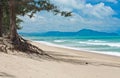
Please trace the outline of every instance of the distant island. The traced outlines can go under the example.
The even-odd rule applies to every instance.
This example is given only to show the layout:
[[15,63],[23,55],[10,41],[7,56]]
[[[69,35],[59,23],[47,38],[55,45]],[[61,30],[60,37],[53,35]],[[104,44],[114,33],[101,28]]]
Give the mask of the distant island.
[[82,29],[82,30],[75,32],[65,32],[55,31],[51,31],[44,33],[19,33],[24,36],[24,35],[27,36],[27,35],[32,36],[32,35],[35,36],[119,36],[119,34],[115,33],[113,33],[101,32],[97,31],[88,29]]

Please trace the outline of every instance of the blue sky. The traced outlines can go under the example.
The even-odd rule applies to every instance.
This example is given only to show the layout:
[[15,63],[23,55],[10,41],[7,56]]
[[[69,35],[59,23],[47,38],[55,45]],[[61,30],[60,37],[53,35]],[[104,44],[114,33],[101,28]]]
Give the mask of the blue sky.
[[44,11],[39,12],[41,13],[36,13],[33,18],[30,19],[28,16],[21,17],[24,21],[24,23],[22,23],[23,29],[18,32],[29,32],[27,33],[34,32],[39,32],[56,31],[79,31],[81,29],[91,29],[99,31],[112,32],[116,32],[120,33],[120,0],[51,0],[51,2],[55,4],[60,10],[67,11],[72,11],[73,15],[74,16],[68,17],[64,17],[59,15],[55,15],[52,13]]

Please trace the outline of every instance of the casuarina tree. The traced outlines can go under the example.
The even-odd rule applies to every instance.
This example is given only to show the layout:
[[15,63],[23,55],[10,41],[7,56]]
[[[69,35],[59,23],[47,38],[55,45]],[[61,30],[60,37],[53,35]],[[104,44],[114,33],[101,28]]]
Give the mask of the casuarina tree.
[[[60,14],[62,15],[60,16],[64,16],[66,17],[71,16],[71,12],[61,11],[53,4],[51,4],[49,0],[5,0],[6,5],[7,4],[6,6],[8,6],[9,14],[9,24],[10,22],[9,29],[9,35],[8,39],[11,41],[11,45],[12,44],[14,49],[26,52],[27,50],[27,52],[38,53],[43,54],[44,52],[40,49],[35,46],[33,46],[33,45],[29,43],[20,36],[19,35],[17,32],[17,15],[21,15],[23,16],[27,14],[31,19],[36,12],[40,12],[44,10],[44,11],[53,12],[55,15]],[[2,13],[2,8],[1,11]],[[29,12],[29,16],[28,14]],[[2,23],[1,21],[0,23]]]

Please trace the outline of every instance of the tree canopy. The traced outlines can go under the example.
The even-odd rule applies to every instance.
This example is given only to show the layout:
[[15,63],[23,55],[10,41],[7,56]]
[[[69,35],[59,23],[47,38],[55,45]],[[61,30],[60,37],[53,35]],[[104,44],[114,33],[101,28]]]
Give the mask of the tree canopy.
[[[17,29],[21,29],[22,27],[20,25],[21,22],[23,22],[19,17],[18,19],[17,15],[23,16],[27,14],[31,19],[36,12],[44,11],[53,12],[53,14],[57,15],[58,14],[62,15],[60,16],[64,16],[66,17],[71,16],[71,12],[61,11],[57,8],[58,7],[54,5],[56,4],[51,4],[49,0],[4,0],[0,0],[0,7],[2,11],[1,15],[2,14],[1,18],[2,16],[1,20],[2,20],[1,24],[2,22],[1,26],[2,25],[1,31],[5,34],[9,32],[10,30],[10,7],[9,5],[10,1],[12,1],[15,3],[13,4],[15,7],[15,13],[14,13],[16,17],[16,27]],[[28,14],[29,12],[29,16]]]
[[63,11],[59,10],[56,5],[49,2],[51,1],[47,0],[0,0],[0,18],[1,16],[0,21],[0,35],[1,37],[3,33],[9,33],[8,36],[8,38],[14,47],[15,49],[23,51],[29,51],[34,53],[38,53],[39,55],[39,51],[41,51],[40,49],[35,46],[31,44],[26,42],[27,41],[22,38],[22,36],[21,38],[17,32],[17,29],[21,28],[20,27],[20,22],[21,22],[23,21],[16,16],[19,15],[21,16],[28,15],[31,19],[36,12],[46,11],[51,12],[56,15],[59,14],[62,16],[63,16],[67,17],[72,15],[71,12]]

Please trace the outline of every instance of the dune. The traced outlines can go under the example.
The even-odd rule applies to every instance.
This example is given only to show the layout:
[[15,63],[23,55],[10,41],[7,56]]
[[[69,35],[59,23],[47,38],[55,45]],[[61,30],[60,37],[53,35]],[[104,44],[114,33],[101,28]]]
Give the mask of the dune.
[[37,59],[30,58],[23,54],[22,56],[20,55],[7,54],[0,52],[0,78],[120,78],[120,57],[107,55],[100,54],[81,51],[80,51],[69,49],[46,45],[41,43],[33,42],[31,42],[32,44],[37,46],[44,50],[44,51],[52,57],[51,59],[46,57],[48,59],[39,58],[35,58]]

